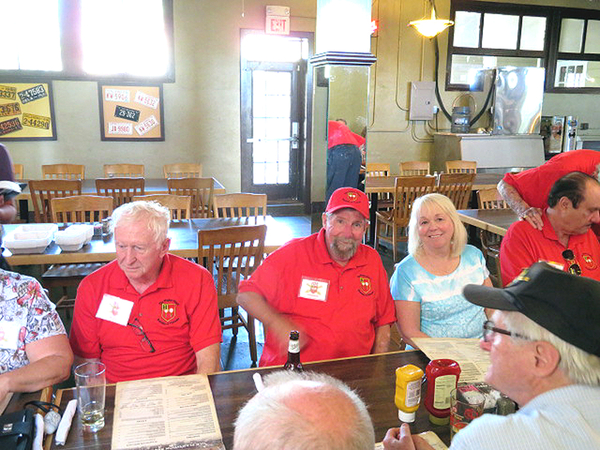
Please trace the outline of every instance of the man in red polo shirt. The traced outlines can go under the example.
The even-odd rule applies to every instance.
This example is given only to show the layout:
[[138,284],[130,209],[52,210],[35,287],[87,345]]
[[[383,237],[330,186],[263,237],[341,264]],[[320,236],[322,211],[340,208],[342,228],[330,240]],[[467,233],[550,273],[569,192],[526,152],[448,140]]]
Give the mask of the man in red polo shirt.
[[358,187],[360,171],[362,160],[361,148],[364,148],[365,140],[362,136],[352,132],[343,119],[339,119],[335,121],[330,120],[328,123],[328,140],[326,194],[326,201],[328,201],[335,190],[342,187]]
[[534,228],[541,229],[543,225],[542,218],[542,211],[547,205],[547,200],[551,187],[558,179],[567,174],[576,171],[582,172],[597,178],[600,161],[600,151],[590,150],[578,150],[558,154],[541,166],[517,173],[507,173],[499,183],[497,188],[510,207],[518,214],[520,218],[529,222]]
[[536,229],[524,221],[517,221],[511,225],[502,241],[500,255],[502,279],[506,286],[524,269],[541,260],[553,263],[572,273],[595,279],[600,281],[600,243],[591,229],[591,225],[600,223],[600,183],[595,179],[581,172],[572,172],[558,180],[553,186],[548,197],[548,208],[542,212],[543,229]]
[[78,287],[70,340],[77,364],[85,360],[99,360],[106,365],[106,375],[109,382],[165,376],[216,372],[220,367],[219,359],[221,331],[216,292],[212,276],[203,267],[168,253],[170,240],[167,236],[170,211],[156,203],[139,201],[125,204],[115,210],[112,216],[117,259],[86,277]]
[[333,193],[322,217],[323,229],[311,236],[291,241],[270,255],[253,274],[250,279],[241,281],[237,301],[250,314],[263,322],[267,331],[266,341],[260,362],[261,367],[286,363],[290,330],[300,330],[301,358],[303,362],[368,354],[387,351],[390,338],[390,326],[395,320],[394,304],[390,292],[387,276],[378,253],[373,249],[361,243],[369,216],[368,199],[364,193],[354,188],[340,188]]

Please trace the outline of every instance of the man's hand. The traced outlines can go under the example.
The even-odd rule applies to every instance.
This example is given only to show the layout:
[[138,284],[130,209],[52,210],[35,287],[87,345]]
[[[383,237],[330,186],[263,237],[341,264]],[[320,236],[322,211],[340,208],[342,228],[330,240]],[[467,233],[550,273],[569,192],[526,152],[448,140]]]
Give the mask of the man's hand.
[[533,207],[530,207],[518,215],[520,220],[524,220],[531,224],[535,229],[540,230],[543,228],[542,213],[541,209]]
[[393,428],[388,430],[383,441],[384,450],[434,450],[425,440],[418,436],[412,436],[411,434],[409,425],[405,422],[401,428]]

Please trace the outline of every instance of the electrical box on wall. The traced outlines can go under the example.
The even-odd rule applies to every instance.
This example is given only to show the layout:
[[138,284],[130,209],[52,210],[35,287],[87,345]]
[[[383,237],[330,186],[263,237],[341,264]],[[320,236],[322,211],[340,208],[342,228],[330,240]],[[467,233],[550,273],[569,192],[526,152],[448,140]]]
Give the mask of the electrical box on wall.
[[432,120],[434,115],[434,100],[435,82],[425,81],[421,81],[417,82],[411,82],[411,93],[409,115],[409,120]]

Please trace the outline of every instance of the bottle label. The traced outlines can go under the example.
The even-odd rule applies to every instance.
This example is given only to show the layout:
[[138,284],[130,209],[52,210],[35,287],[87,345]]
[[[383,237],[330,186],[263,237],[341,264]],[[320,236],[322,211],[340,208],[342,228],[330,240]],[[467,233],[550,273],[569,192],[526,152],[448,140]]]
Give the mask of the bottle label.
[[410,408],[419,404],[421,396],[421,384],[422,382],[420,378],[419,380],[412,381],[407,383],[406,392],[406,398],[405,402],[406,406]]
[[288,351],[291,353],[298,353],[300,352],[300,348],[299,341],[297,340],[290,340],[289,342]]
[[456,375],[442,375],[435,378],[435,383],[433,405],[434,408],[443,410],[444,409],[450,408],[450,398],[451,392],[456,386]]

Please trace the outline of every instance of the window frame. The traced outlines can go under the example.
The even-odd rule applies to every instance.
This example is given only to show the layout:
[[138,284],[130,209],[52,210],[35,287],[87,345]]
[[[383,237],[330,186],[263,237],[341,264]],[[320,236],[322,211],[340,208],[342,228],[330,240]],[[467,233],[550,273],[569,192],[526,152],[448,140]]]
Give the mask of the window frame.
[[[510,57],[539,58],[546,71],[544,91],[550,93],[600,93],[600,87],[554,87],[558,59],[587,62],[592,61],[600,61],[600,54],[584,54],[588,20],[600,20],[600,10],[529,5],[506,3],[484,2],[469,0],[451,0],[450,20],[455,20],[456,12],[463,11],[480,13],[479,47],[475,48],[453,46],[454,27],[450,28],[448,39],[445,87],[447,91],[464,91],[469,90],[469,86],[464,84],[451,83],[452,56],[456,54],[465,55]],[[516,50],[496,49],[481,48],[483,32],[483,19],[485,13],[519,15],[519,26]],[[546,17],[546,24],[544,49],[540,51],[519,50],[523,16]],[[562,19],[584,19],[584,35],[581,52],[577,53],[558,52]]]
[[10,80],[31,79],[48,81],[57,80],[98,81],[117,83],[136,83],[149,84],[165,82],[175,82],[174,35],[173,0],[162,0],[165,30],[168,50],[168,67],[165,75],[154,77],[143,77],[126,73],[99,75],[85,73],[83,69],[83,51],[79,43],[81,42],[80,29],[81,3],[77,0],[59,0],[59,20],[61,55],[63,67],[62,71],[26,70],[0,70],[0,80]]

